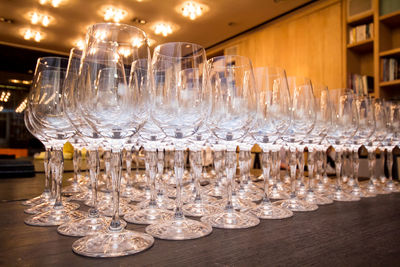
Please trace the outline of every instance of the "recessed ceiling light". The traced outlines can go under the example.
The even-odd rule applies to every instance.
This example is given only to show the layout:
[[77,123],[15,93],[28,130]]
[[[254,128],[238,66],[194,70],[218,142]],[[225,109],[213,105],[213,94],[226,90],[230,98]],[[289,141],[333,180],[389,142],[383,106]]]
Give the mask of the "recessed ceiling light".
[[9,23],[9,24],[14,23],[14,20],[10,19],[11,18],[0,17],[0,22]]
[[73,45],[79,49],[82,50],[84,49],[84,44],[85,44],[83,39],[79,39],[75,41],[74,41]]
[[11,94],[12,93],[3,91],[0,96],[0,102],[8,102],[8,100]]
[[20,104],[15,111],[17,113],[22,113],[25,109],[27,105],[27,98],[25,98]]
[[26,29],[22,29],[21,32],[22,35],[25,40],[29,40],[33,39],[34,41],[39,42],[44,38],[44,33],[41,32],[37,30],[29,29],[30,28]]
[[64,1],[65,3],[65,0],[39,0],[39,3],[42,5],[50,5],[54,7],[55,8],[59,7]]
[[155,34],[159,35],[163,35],[165,37],[173,32],[172,27],[170,24],[162,22],[161,22],[154,25],[153,29],[155,33]]
[[0,112],[5,108],[2,106],[0,106]]
[[128,14],[128,13],[126,10],[112,6],[104,6],[102,9],[102,14],[104,18],[105,21],[112,21],[117,23],[123,20]]
[[147,23],[147,21],[143,19],[136,17],[132,19],[133,22],[138,24],[142,24],[143,25]]
[[31,23],[35,25],[40,24],[45,27],[49,26],[50,23],[54,20],[51,16],[34,11],[32,11],[28,13],[27,16]]
[[187,17],[191,19],[191,20],[195,20],[197,17],[201,16],[204,12],[208,11],[208,6],[198,3],[194,1],[186,1],[181,5],[177,7],[177,10],[185,17]]

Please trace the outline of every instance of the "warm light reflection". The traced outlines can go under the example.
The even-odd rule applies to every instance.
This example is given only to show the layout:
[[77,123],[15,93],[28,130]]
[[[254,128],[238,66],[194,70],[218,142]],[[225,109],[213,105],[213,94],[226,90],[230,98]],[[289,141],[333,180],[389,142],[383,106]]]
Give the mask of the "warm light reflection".
[[85,49],[84,48],[84,46],[85,44],[83,39],[78,39],[78,40],[74,42],[74,46],[80,49],[81,50]]
[[22,103],[21,101],[21,103],[17,108],[15,111],[16,113],[20,113],[24,111],[27,105],[27,99],[26,97]]
[[32,39],[37,42],[40,42],[44,37],[43,33],[42,33],[39,31],[34,30],[30,29],[26,29],[22,30],[23,39],[27,40],[31,40]]
[[9,98],[11,94],[12,93],[3,91],[0,96],[0,102],[8,102]]
[[112,21],[117,23],[123,20],[128,14],[128,12],[122,9],[114,7],[115,6],[105,6],[107,7],[103,7],[102,14],[103,12],[104,20],[107,21]]
[[48,4],[54,7],[55,8],[59,7],[64,0],[39,0],[39,3],[42,5],[46,5]]
[[40,24],[45,27],[49,26],[49,25],[53,19],[51,16],[43,14],[38,12],[32,11],[33,12],[29,12],[27,16],[28,16],[31,22],[31,23],[35,25]]
[[203,7],[199,4],[195,2],[191,1],[189,1],[184,3],[181,10],[182,14],[184,17],[188,17],[192,20],[193,20],[202,15],[203,11]]
[[160,35],[158,34],[162,34],[165,37],[170,34],[172,33],[172,29],[171,25],[170,25],[166,23],[159,23],[155,25],[154,30],[155,34]]

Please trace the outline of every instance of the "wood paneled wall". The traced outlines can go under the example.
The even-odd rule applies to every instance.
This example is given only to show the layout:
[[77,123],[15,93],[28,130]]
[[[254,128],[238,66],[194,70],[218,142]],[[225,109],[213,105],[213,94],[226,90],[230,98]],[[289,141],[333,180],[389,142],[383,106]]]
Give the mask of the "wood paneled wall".
[[321,0],[276,20],[250,32],[212,48],[207,50],[208,56],[223,50],[228,51],[234,46],[236,46],[236,53],[251,58],[254,67],[267,66],[280,66],[286,69],[288,76],[305,76],[310,78],[315,82],[321,84],[326,84],[330,88],[340,88],[345,86],[343,70],[344,55],[343,46],[344,39],[342,23],[342,0]]

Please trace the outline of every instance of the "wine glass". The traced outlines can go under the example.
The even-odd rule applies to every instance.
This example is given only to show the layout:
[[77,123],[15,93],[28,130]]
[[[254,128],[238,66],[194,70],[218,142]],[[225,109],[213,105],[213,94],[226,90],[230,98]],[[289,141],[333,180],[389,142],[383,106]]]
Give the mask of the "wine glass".
[[278,67],[264,67],[255,69],[255,75],[259,92],[258,93],[258,112],[256,116],[257,119],[255,125],[251,131],[252,136],[255,138],[262,150],[262,166],[264,182],[264,196],[261,203],[251,210],[258,218],[265,219],[281,219],[293,216],[293,212],[287,208],[278,206],[272,204],[268,197],[269,189],[269,182],[268,177],[273,168],[272,153],[276,154],[281,149],[277,142],[281,136],[288,128],[291,122],[290,109],[290,95],[285,70]]
[[[359,124],[359,116],[356,99],[354,93],[349,89],[337,89],[335,90],[330,90],[330,101],[332,112],[332,122],[329,128],[328,127],[327,139],[334,148],[335,150],[335,165],[337,178],[335,191],[334,192],[334,200],[339,201],[357,201],[361,198],[345,192],[342,187],[341,173],[342,169],[342,155],[344,147],[348,144],[348,142],[357,132]],[[367,118],[371,118],[367,116]]]
[[330,126],[331,118],[331,111],[330,106],[329,91],[327,86],[322,85],[313,83],[313,86],[315,98],[315,107],[316,119],[314,127],[304,142],[308,149],[308,156],[307,160],[308,174],[309,177],[307,186],[308,188],[307,192],[304,198],[307,202],[319,205],[332,204],[333,200],[327,196],[314,191],[314,176],[318,150],[321,149],[321,145],[327,134],[328,128]]
[[257,112],[257,90],[254,77],[252,65],[250,59],[240,56],[222,56],[213,58],[208,61],[209,69],[209,73],[212,101],[212,109],[211,114],[206,122],[211,131],[226,148],[225,157],[225,162],[227,181],[227,198],[225,207],[223,212],[205,216],[200,220],[218,228],[235,229],[253,227],[259,224],[259,219],[252,214],[241,211],[236,211],[233,203],[232,194],[234,186],[234,177],[236,173],[236,150],[237,142],[245,137],[253,126]]
[[288,147],[289,153],[288,159],[289,163],[291,183],[291,191],[289,199],[277,201],[275,205],[280,205],[293,211],[298,211],[302,212],[307,211],[313,211],[319,208],[317,204],[309,203],[301,199],[298,195],[300,192],[296,191],[296,171],[297,163],[299,166],[300,178],[299,189],[306,193],[303,174],[304,174],[304,142],[312,131],[315,125],[316,116],[315,109],[315,99],[310,79],[303,77],[288,77],[288,83],[291,99],[290,109],[291,123],[287,130],[283,133],[282,138]]
[[173,143],[175,147],[175,164],[176,194],[176,204],[175,213],[173,219],[163,222],[150,225],[146,227],[146,232],[160,239],[181,240],[199,238],[211,233],[212,229],[210,225],[197,221],[185,218],[182,207],[183,202],[181,193],[183,188],[182,184],[182,180],[184,172],[184,151],[186,147],[188,138],[195,134],[201,126],[208,113],[208,104],[207,69],[205,51],[200,45],[182,42],[173,42],[157,46],[154,50],[152,62],[152,74],[154,90],[154,99],[151,110],[151,117],[154,122],[165,134]]
[[[30,93],[28,105],[31,110],[32,121],[41,126],[43,135],[52,140],[53,148],[53,156],[52,163],[54,167],[54,174],[56,185],[56,197],[54,205],[50,210],[28,218],[24,222],[29,225],[46,226],[59,225],[72,219],[76,218],[80,218],[84,215],[78,211],[72,211],[64,207],[61,195],[61,188],[64,165],[63,156],[63,146],[66,141],[75,134],[75,132],[67,119],[63,108],[62,101],[63,85],[65,77],[67,58],[51,57],[39,58],[35,72],[33,85]],[[73,205],[78,208],[78,204]]]
[[133,84],[128,84],[132,63],[136,60],[144,59],[148,60],[150,55],[146,35],[142,30],[129,25],[109,23],[99,23],[91,26],[88,30],[80,65],[78,83],[75,98],[79,111],[90,126],[93,132],[104,138],[111,146],[111,168],[113,199],[113,215],[108,229],[97,234],[86,236],[74,242],[72,246],[73,251],[78,254],[93,257],[113,257],[137,253],[149,248],[154,242],[154,238],[147,234],[129,230],[125,230],[119,215],[119,199],[122,165],[122,149],[127,142],[144,124],[148,115],[146,110],[149,97],[149,91],[143,91]]

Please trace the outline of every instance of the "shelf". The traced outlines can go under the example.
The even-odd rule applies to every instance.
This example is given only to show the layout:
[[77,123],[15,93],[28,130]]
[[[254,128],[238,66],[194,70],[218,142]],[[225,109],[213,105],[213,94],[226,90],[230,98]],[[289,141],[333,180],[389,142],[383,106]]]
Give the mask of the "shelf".
[[392,27],[399,27],[400,25],[400,10],[381,16],[380,16],[379,20],[386,25]]
[[373,22],[373,10],[369,10],[356,15],[354,15],[348,18],[347,21],[348,25],[354,26],[357,25]]
[[380,58],[381,57],[392,56],[400,56],[400,48],[394,48],[396,49],[387,50],[379,53]]
[[347,45],[347,48],[352,50],[356,52],[362,53],[369,52],[373,52],[373,38],[366,40],[350,44]]
[[400,79],[395,80],[382,82],[379,83],[380,88],[381,87],[383,87],[387,88],[391,87],[400,86]]

